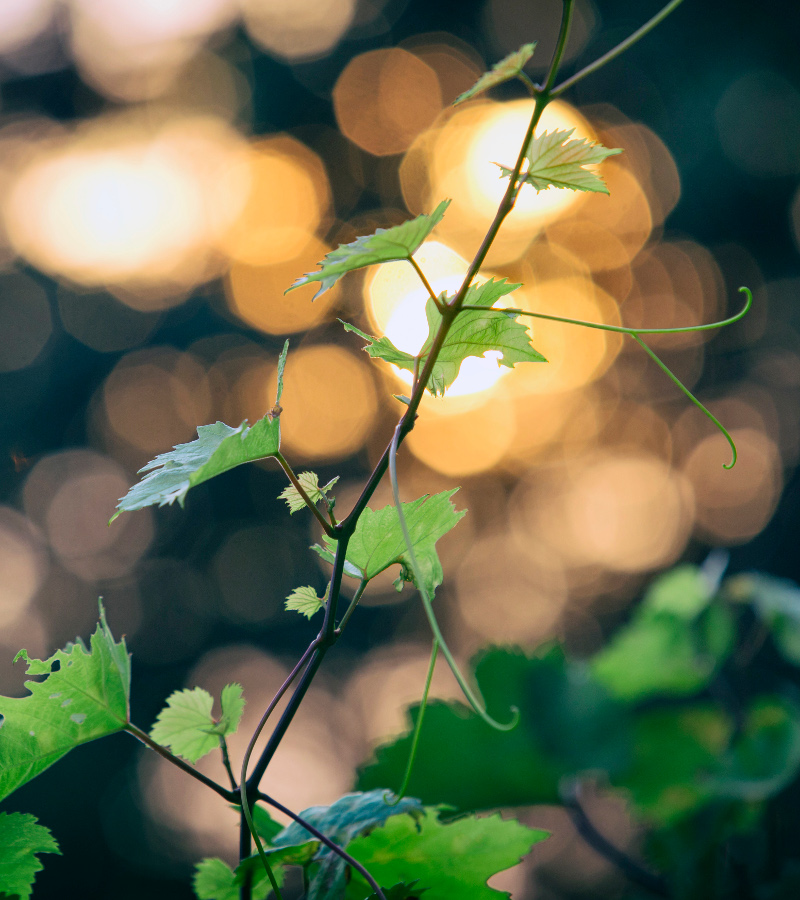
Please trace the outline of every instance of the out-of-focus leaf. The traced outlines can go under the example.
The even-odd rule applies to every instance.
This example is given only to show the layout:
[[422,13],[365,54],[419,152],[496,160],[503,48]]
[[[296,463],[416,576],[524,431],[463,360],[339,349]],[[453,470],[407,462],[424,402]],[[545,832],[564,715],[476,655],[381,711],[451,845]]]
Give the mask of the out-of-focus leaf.
[[70,750],[81,744],[122,730],[129,722],[130,658],[123,640],[115,642],[108,627],[101,603],[99,624],[91,639],[89,651],[80,639],[46,660],[31,659],[25,650],[21,650],[15,659],[23,659],[28,665],[27,674],[48,676],[42,681],[25,681],[30,694],[20,698],[0,697],[0,800],[41,773]]
[[11,813],[0,812],[0,896],[11,898],[26,898],[30,896],[36,874],[43,866],[37,856],[42,853],[61,853],[57,843],[48,829],[38,823],[33,815],[15,812]]
[[409,260],[443,217],[451,200],[443,200],[430,215],[423,214],[413,219],[388,229],[378,229],[373,234],[356,238],[353,242],[341,245],[326,255],[319,265],[321,271],[303,274],[287,289],[286,293],[308,283],[320,282],[320,288],[314,299],[328,290],[346,273],[371,265],[390,261]]
[[502,60],[494,65],[491,70],[483,74],[471,88],[457,97],[452,105],[458,105],[493,87],[511,79],[519,76],[525,66],[533,55],[537,42],[523,44],[520,49],[509,54]]
[[[378,511],[366,508],[360,518],[347,548],[345,571],[352,576],[369,580],[393,564],[400,564],[410,578],[410,565],[407,548],[395,506],[388,506]],[[437,541],[457,524],[466,511],[456,511],[450,499],[458,488],[431,496],[427,495],[409,503],[403,503],[403,510],[417,561],[425,579],[425,586],[431,598],[444,577],[435,546]],[[331,561],[338,542],[324,535],[325,548],[315,544],[313,548],[326,560]]]
[[[417,880],[419,887],[426,888],[424,900],[497,900],[511,895],[489,888],[486,882],[493,875],[515,865],[539,842],[548,836],[547,832],[529,828],[514,820],[504,820],[498,815],[480,818],[471,816],[445,824],[438,820],[435,810],[428,810],[418,823],[406,817],[394,817],[368,835],[353,840],[348,851],[364,865],[380,885]],[[360,877],[355,872],[354,881]]]
[[787,661],[795,665],[800,665],[800,587],[788,579],[782,579],[756,572],[742,574],[726,580],[724,584],[725,595],[734,601],[751,603],[757,614],[769,628],[776,646]]
[[707,581],[700,568],[692,565],[680,565],[657,577],[645,594],[642,604],[643,610],[653,613],[666,613],[687,620],[694,620],[708,605],[712,596]]
[[[520,183],[530,184],[538,191],[551,187],[564,188],[583,191],[609,193],[607,186],[600,176],[584,167],[588,165],[599,164],[609,156],[621,153],[622,149],[609,149],[598,143],[593,143],[585,139],[569,139],[575,130],[546,132],[532,139],[526,154],[528,165],[520,177]],[[500,165],[502,177],[510,177],[513,170]]]

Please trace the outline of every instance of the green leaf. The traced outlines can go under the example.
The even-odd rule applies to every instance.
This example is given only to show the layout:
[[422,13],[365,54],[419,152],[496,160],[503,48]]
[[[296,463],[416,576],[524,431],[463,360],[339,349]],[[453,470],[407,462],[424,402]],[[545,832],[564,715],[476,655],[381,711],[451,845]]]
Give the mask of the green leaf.
[[285,366],[288,354],[289,344],[289,339],[287,339],[278,360],[277,373],[277,382],[276,401],[275,405],[279,406],[283,391],[284,383],[284,374]]
[[[527,327],[512,314],[489,310],[500,298],[516,290],[520,285],[507,283],[505,279],[497,280],[492,279],[483,284],[470,287],[465,297],[465,304],[486,307],[486,311],[476,310],[465,310],[459,313],[452,325],[441,348],[427,387],[433,395],[441,395],[455,381],[463,361],[469,357],[483,357],[487,351],[502,353],[497,363],[511,368],[518,362],[545,362],[545,358],[532,347]],[[382,359],[403,369],[414,372],[416,357],[398,350],[387,337],[375,338],[344,322],[345,330],[355,332],[370,343],[364,348],[371,357]],[[433,300],[428,299],[426,309],[429,333],[419,355],[419,371],[424,366],[442,321],[442,316]]]
[[213,425],[197,426],[198,438],[192,442],[176,445],[173,450],[159,455],[138,471],[149,473],[130,489],[117,505],[117,512],[111,517],[110,524],[124,511],[131,511],[154,505],[163,506],[177,501],[183,507],[186,495],[191,488],[244,463],[274,456],[280,448],[280,419],[267,414],[251,427],[245,419],[236,429],[219,421]]
[[688,621],[696,619],[707,607],[711,599],[711,593],[707,581],[700,568],[688,564],[678,566],[657,577],[646,591],[642,604],[644,610],[651,613],[665,613],[677,616]]
[[[419,887],[417,881],[409,883],[399,883],[388,889],[383,890],[384,897],[388,900],[415,900],[427,889]],[[378,894],[373,891],[365,900],[379,900]]]
[[484,73],[470,89],[463,93],[453,102],[454,106],[472,98],[489,89],[513,78],[518,77],[534,53],[536,42],[525,44],[518,50],[513,52],[497,63],[488,72]]
[[751,603],[756,613],[770,630],[777,649],[786,660],[795,665],[800,665],[800,587],[790,580],[778,578],[760,573],[752,572],[739,575],[725,581],[725,594],[735,601]]
[[[355,577],[369,580],[393,564],[403,565],[407,577],[411,577],[407,549],[395,506],[388,506],[378,511],[366,508],[359,520],[347,549],[345,571]],[[431,598],[444,577],[435,546],[436,542],[456,525],[467,510],[457,511],[450,500],[457,488],[431,496],[427,495],[409,503],[403,503],[403,510],[411,537],[415,556],[425,579],[425,585]],[[332,561],[337,542],[325,535],[325,548],[315,544],[313,548],[325,559]]]
[[198,900],[239,900],[239,887],[234,883],[234,871],[219,858],[207,858],[196,864],[193,882],[193,888]]
[[[316,503],[325,498],[327,494],[339,480],[338,476],[334,478],[324,486],[320,487],[316,473],[308,471],[300,473],[297,477],[298,481],[312,502]],[[307,507],[306,503],[294,485],[288,485],[278,498],[286,500],[291,514]]]
[[[575,130],[546,132],[532,139],[526,154],[528,166],[521,175],[520,183],[530,184],[538,191],[551,187],[594,192],[609,193],[604,181],[592,171],[585,169],[584,166],[600,163],[610,156],[621,153],[622,149],[609,149],[598,143],[593,143],[585,139],[568,140]],[[502,177],[510,177],[513,170],[500,165]]]
[[151,737],[158,743],[168,747],[176,754],[195,764],[200,758],[220,746],[219,737],[235,732],[244,708],[241,685],[231,684],[224,688],[222,694],[222,717],[218,723],[212,716],[213,697],[207,691],[198,687],[176,691],[167,700],[167,705],[159,714],[151,732]]
[[215,733],[226,736],[235,733],[238,728],[244,709],[245,703],[242,686],[236,683],[226,685],[222,690],[220,703],[222,714],[215,728]]
[[[595,682],[584,664],[569,663],[558,648],[550,648],[531,658],[519,651],[495,648],[480,655],[475,666],[475,680],[492,716],[515,705],[520,711],[520,721],[513,731],[499,733],[458,702],[429,702],[407,791],[427,804],[447,804],[461,811],[559,802],[559,782],[562,777],[584,769],[603,768],[615,774],[624,770],[630,761],[630,727],[628,711]],[[419,706],[409,709],[412,727],[406,735],[376,750],[376,760],[359,771],[357,786],[362,789],[401,784],[410,752],[413,730],[419,711]]]
[[0,817],[0,896],[25,898],[30,896],[36,873],[44,867],[37,858],[38,853],[50,853],[61,854],[57,843],[48,829],[37,823],[35,816],[24,813],[9,813],[1,812]]
[[46,675],[45,680],[24,682],[31,694],[21,698],[0,697],[0,716],[4,717],[0,729],[0,800],[43,771],[73,748],[81,744],[122,730],[129,720],[130,662],[124,639],[116,644],[108,627],[101,603],[99,624],[91,639],[90,650],[79,640],[45,660],[31,659],[23,649],[14,658],[27,661],[29,675]]
[[320,610],[325,607],[325,597],[318,597],[315,589],[309,586],[295,588],[286,600],[286,609],[292,611],[296,611],[310,619]]
[[[406,797],[393,804],[398,799],[383,789],[366,793],[346,794],[329,807],[313,807],[303,811],[301,817],[342,848],[358,835],[384,823],[387,819],[406,813],[418,817],[424,814],[419,800]],[[344,886],[346,864],[339,856],[318,841],[309,841],[309,832],[298,823],[292,823],[273,839],[271,848],[266,855],[283,850],[302,854],[298,859],[302,865],[310,859],[309,884],[306,900],[320,900],[324,898],[341,896]],[[251,867],[255,868],[260,862],[256,855],[241,863],[237,873]],[[296,857],[283,856],[275,858],[285,864]],[[309,855],[309,844],[314,852]]]
[[[284,872],[284,866],[292,865],[299,866],[308,866],[321,845],[321,841],[315,840],[307,840],[301,844],[278,848],[264,848],[265,855],[279,884],[283,882]],[[234,880],[237,886],[243,883],[246,877],[250,874],[252,887],[260,885],[269,888],[268,876],[259,855],[255,854],[242,860],[235,870]]]
[[320,271],[305,274],[296,280],[285,293],[308,283],[320,282],[321,286],[314,299],[328,290],[346,273],[371,265],[400,260],[408,260],[441,220],[451,200],[443,200],[430,215],[423,214],[413,219],[388,229],[378,229],[371,235],[358,237],[355,241],[340,246],[326,255],[320,263]]
[[[276,835],[282,831],[284,826],[273,819],[265,807],[257,804],[251,808],[251,812],[254,824],[259,835],[265,843],[271,845]],[[237,811],[239,807],[234,807]]]
[[420,887],[426,888],[425,900],[492,900],[511,895],[489,888],[486,882],[491,876],[515,865],[531,850],[532,846],[549,836],[546,832],[529,828],[514,820],[504,820],[499,814],[480,818],[473,816],[445,824],[438,820],[435,810],[428,810],[418,823],[406,817],[394,817],[368,835],[354,840],[348,850],[381,885],[417,880]]

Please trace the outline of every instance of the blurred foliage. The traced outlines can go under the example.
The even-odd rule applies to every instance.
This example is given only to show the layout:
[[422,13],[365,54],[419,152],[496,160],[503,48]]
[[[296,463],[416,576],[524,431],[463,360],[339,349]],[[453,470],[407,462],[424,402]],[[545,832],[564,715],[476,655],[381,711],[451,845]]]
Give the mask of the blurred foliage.
[[[626,799],[631,817],[644,828],[643,864],[623,857],[636,870],[662,884],[652,870],[663,873],[666,895],[682,899],[740,896],[771,898],[797,896],[798,870],[765,826],[779,794],[794,781],[800,768],[800,706],[796,690],[797,630],[800,625],[800,590],[795,584],[756,573],[739,575],[718,582],[711,571],[684,564],[657,578],[624,625],[588,660],[571,659],[558,644],[546,644],[530,655],[517,648],[490,648],[476,657],[473,674],[490,712],[519,706],[521,724],[509,735],[493,731],[461,703],[436,701],[428,707],[408,792],[426,804],[447,804],[456,812],[562,802],[582,818],[581,834],[601,853],[608,842],[589,821],[580,804],[581,787],[594,782]],[[357,785],[362,791],[401,784],[412,740],[412,730],[378,749],[374,759],[360,769]],[[778,675],[770,658],[770,649],[779,653],[786,665]],[[416,705],[408,711],[413,725],[421,711]]]

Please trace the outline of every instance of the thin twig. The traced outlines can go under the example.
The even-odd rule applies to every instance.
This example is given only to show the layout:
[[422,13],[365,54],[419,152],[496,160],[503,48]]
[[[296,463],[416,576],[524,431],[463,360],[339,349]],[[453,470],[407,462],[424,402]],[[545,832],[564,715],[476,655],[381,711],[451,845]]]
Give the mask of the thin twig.
[[229,778],[231,785],[233,791],[238,791],[238,786],[234,776],[230,761],[227,743],[224,735],[220,735],[220,748],[222,755],[223,763]]
[[337,637],[341,635],[349,620],[356,608],[361,598],[368,583],[367,579],[363,579],[360,583],[341,621],[336,629],[336,633]]
[[424,273],[414,258],[411,255],[408,259],[414,269],[428,292],[430,297],[438,309],[441,311],[442,305],[429,282]]
[[384,893],[380,887],[364,866],[329,838],[299,815],[286,807],[267,794],[259,791],[257,797],[290,817],[339,856],[349,865],[357,870],[366,880],[381,900],[386,900]]
[[652,30],[665,18],[681,4],[682,0],[672,0],[664,8],[636,31],[605,54],[564,81],[550,92],[550,96],[555,98],[588,75],[596,71],[627,50]]
[[225,788],[203,774],[184,760],[174,755],[164,747],[156,742],[148,735],[132,723],[128,723],[123,729],[152,749],[162,757],[220,795],[228,802],[234,804],[238,802],[238,794]]
[[281,466],[291,483],[300,495],[306,505],[315,516],[325,532],[328,536],[333,537],[335,533],[334,528],[324,517],[316,505],[309,497],[296,476],[291,467],[280,452],[275,452],[275,458]]

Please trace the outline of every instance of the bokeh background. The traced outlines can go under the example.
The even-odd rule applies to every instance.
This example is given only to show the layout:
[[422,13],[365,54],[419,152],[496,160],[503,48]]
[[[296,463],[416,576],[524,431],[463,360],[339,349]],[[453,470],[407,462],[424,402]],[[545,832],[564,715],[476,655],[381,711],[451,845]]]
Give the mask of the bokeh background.
[[[424,336],[424,294],[402,263],[349,276],[313,304],[311,287],[284,297],[283,290],[337,244],[430,210],[447,196],[454,204],[418,259],[438,291],[456,287],[504,189],[493,162],[512,163],[532,105],[518,83],[454,110],[450,104],[485,68],[527,40],[540,40],[530,73],[541,78],[558,30],[559,0],[482,0],[454,5],[406,0],[5,0],[0,9],[0,692],[20,696],[24,673],[10,662],[20,646],[41,657],[93,628],[102,594],[113,632],[126,635],[134,660],[133,720],[147,729],[170,691],[198,684],[212,691],[239,680],[248,700],[246,735],[316,627],[283,610],[284,597],[299,584],[324,585],[325,571],[307,547],[319,537],[309,514],[290,516],[277,496],[286,484],[276,464],[246,466],[191,491],[184,509],[145,510],[105,523],[143,464],[218,418],[232,425],[261,417],[273,403],[277,354],[290,338],[282,421],[285,453],[297,470],[313,468],[325,481],[338,474],[337,509],[346,512],[390,436],[404,382],[337,324],[339,316],[415,352]],[[456,505],[471,512],[440,544],[446,579],[436,598],[447,634],[462,661],[487,643],[562,641],[578,656],[596,650],[655,570],[724,548],[732,572],[754,568],[798,579],[800,377],[798,245],[800,241],[800,8],[787,0],[754,11],[750,4],[688,0],[658,31],[548,109],[544,122],[625,149],[602,166],[611,197],[524,192],[483,272],[523,283],[514,301],[537,311],[644,327],[678,326],[724,318],[741,306],[740,283],[752,287],[756,304],[747,319],[721,334],[655,338],[652,346],[732,431],[740,463],[729,473],[727,443],[634,345],[611,335],[543,321],[532,325],[533,343],[551,362],[509,370],[472,359],[445,401],[428,402],[399,459],[404,499],[461,485]],[[65,850],[37,877],[37,897],[62,896],[71,884],[84,897],[187,897],[194,860],[236,852],[236,821],[213,796],[120,736],[78,750],[4,805],[36,813]],[[385,579],[376,582],[314,686],[271,769],[268,790],[295,809],[331,801],[347,789],[375,743],[404,729],[403,707],[421,694],[430,642],[417,600]],[[640,25],[661,4],[579,0],[563,73],[576,71]],[[503,881],[519,897],[543,896],[529,868]],[[435,696],[457,696],[443,667],[434,679]],[[588,856],[582,870],[600,879],[604,863]]]

